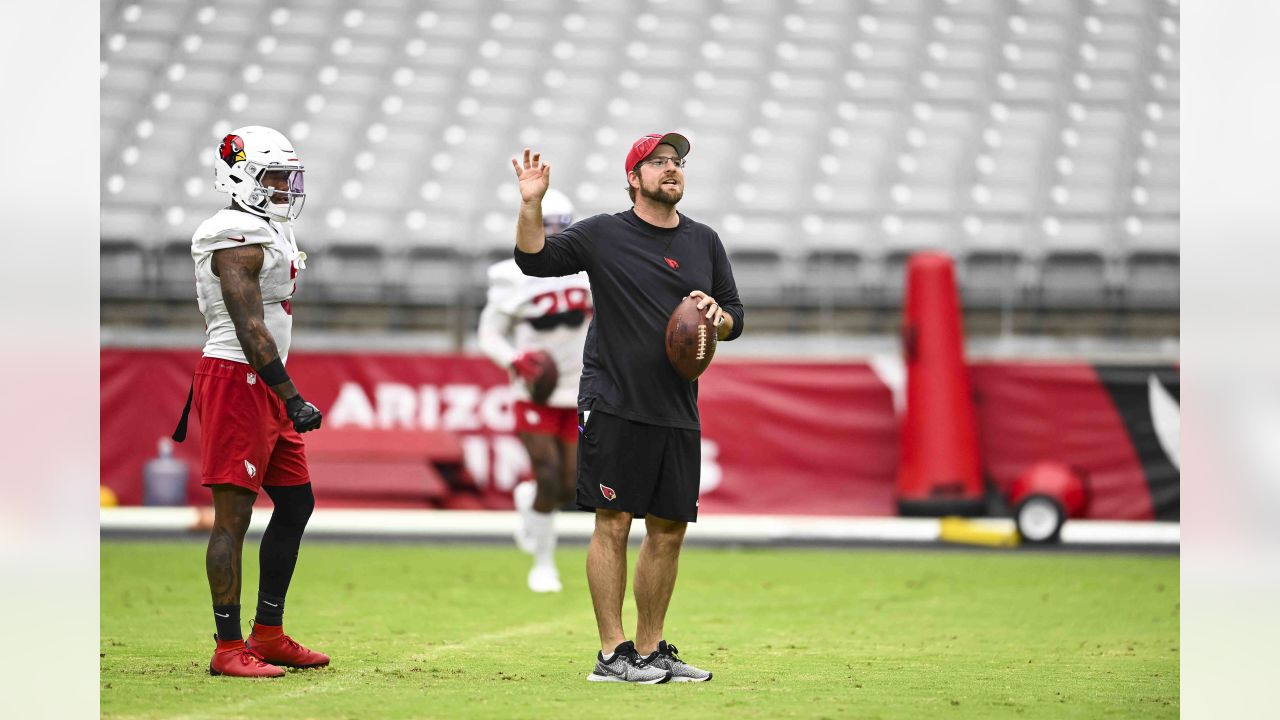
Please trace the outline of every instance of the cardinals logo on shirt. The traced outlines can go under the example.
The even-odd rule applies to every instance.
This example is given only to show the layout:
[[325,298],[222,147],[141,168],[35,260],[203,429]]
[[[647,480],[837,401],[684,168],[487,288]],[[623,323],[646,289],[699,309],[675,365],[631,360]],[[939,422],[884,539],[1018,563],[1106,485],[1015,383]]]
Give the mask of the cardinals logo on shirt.
[[610,487],[600,484],[599,487],[601,492],[603,496],[606,500],[612,501],[616,499],[616,494],[614,490]]
[[673,269],[679,269],[679,262],[676,260],[665,256],[663,258],[667,265]]
[[237,162],[242,161],[246,159],[243,139],[236,135],[228,134],[223,139],[219,147],[220,158],[229,165],[227,166],[232,166]]

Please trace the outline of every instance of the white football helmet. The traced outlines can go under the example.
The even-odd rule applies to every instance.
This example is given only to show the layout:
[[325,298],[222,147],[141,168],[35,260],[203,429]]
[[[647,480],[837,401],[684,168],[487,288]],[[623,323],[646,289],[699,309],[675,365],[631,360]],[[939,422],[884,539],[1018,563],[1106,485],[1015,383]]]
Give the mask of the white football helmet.
[[[215,190],[227,193],[246,211],[283,223],[298,218],[305,200],[303,176],[304,169],[291,143],[284,135],[273,129],[261,126],[245,126],[232,131],[221,140],[215,162]],[[265,186],[262,182],[264,173],[284,170],[287,190]]]
[[573,223],[574,208],[571,200],[567,195],[553,188],[548,188],[542,200],[541,206],[543,217],[544,229],[550,234],[556,234]]

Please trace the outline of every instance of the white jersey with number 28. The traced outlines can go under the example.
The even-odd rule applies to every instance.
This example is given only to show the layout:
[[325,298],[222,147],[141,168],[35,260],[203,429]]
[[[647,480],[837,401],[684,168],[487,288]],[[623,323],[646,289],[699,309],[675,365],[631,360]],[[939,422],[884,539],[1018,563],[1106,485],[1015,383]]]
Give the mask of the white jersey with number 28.
[[[559,375],[559,383],[547,402],[550,407],[575,408],[582,369],[582,356],[587,330],[593,314],[590,287],[586,272],[560,277],[540,278],[525,276],[512,259],[496,263],[488,269],[489,287],[487,303],[480,317],[478,340],[481,351],[500,366],[507,369],[520,353],[544,350],[555,360]],[[514,376],[512,385],[518,399],[529,401],[529,395],[521,380]]]

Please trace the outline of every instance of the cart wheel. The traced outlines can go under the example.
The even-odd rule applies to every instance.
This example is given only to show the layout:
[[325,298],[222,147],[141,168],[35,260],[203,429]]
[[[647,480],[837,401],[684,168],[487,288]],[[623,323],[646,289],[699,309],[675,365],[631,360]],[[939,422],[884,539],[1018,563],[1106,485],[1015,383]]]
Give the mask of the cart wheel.
[[1051,497],[1044,495],[1032,495],[1023,500],[1015,510],[1016,525],[1021,538],[1026,542],[1032,544],[1044,544],[1058,542],[1066,514],[1061,504]]

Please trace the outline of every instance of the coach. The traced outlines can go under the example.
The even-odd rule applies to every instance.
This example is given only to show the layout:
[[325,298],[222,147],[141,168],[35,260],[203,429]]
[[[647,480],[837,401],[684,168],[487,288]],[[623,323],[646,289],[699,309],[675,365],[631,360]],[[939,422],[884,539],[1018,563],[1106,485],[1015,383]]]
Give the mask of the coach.
[[[602,646],[590,680],[650,683],[709,680],[712,673],[687,665],[663,638],[664,621],[677,574],[679,555],[687,524],[697,519],[700,460],[700,428],[696,383],[683,380],[667,361],[663,337],[669,316],[685,296],[694,297],[718,329],[718,340],[734,340],[743,330],[743,310],[723,244],[713,229],[676,212],[684,191],[684,165],[691,146],[685,136],[671,133],[645,136],[634,143],[626,157],[627,190],[634,205],[628,211],[592,216],[554,235],[544,236],[540,203],[549,186],[551,165],[526,148],[522,160],[513,158],[522,200],[518,218],[515,259],[522,271],[530,276],[558,276],[587,271],[596,308],[584,350],[584,371],[579,391],[580,439],[576,500],[581,508],[595,511],[596,520],[587,560],[587,575]],[[626,581],[627,540],[633,517],[645,518],[646,535],[637,558],[633,587],[638,613],[635,641],[627,640],[620,620]]]

